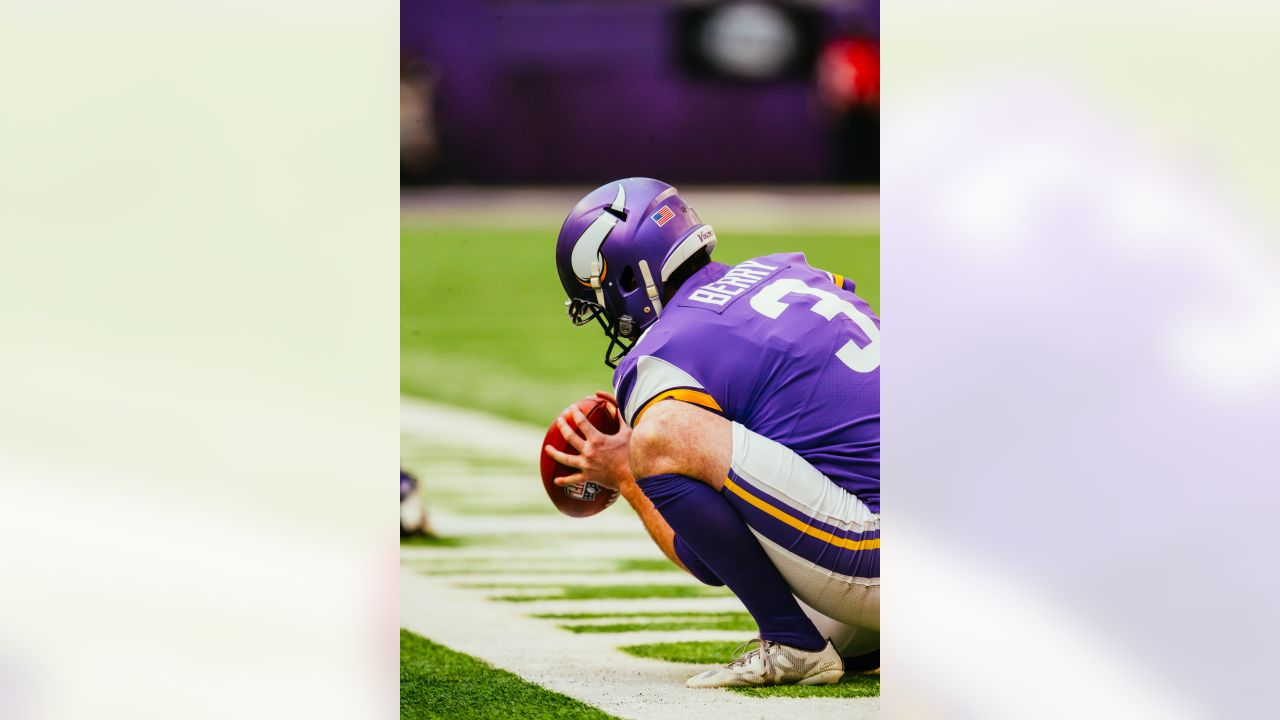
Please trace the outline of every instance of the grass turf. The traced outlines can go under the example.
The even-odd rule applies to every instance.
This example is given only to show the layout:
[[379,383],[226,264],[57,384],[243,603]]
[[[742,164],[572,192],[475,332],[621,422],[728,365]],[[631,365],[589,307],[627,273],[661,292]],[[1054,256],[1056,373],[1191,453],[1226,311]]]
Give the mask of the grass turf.
[[681,572],[680,568],[666,558],[658,558],[652,559],[647,558],[643,559],[625,559],[617,561],[616,571],[621,572]]
[[739,694],[757,697],[830,697],[835,698],[876,697],[880,695],[880,677],[855,674],[845,674],[837,684],[831,685],[801,686],[780,686],[745,688],[731,688],[730,690]]
[[[611,372],[601,361],[606,340],[596,326],[575,329],[567,320],[563,308],[564,295],[554,270],[553,250],[556,227],[532,228],[527,230],[406,226],[401,231],[401,392],[487,411],[543,426],[572,400],[611,386]],[[879,302],[879,239],[877,234],[792,232],[784,234],[723,232],[715,257],[726,264],[773,252],[803,250],[813,266],[846,275],[858,283],[860,295],[876,308]]]
[[446,548],[471,547],[510,547],[525,550],[532,548],[549,547],[575,541],[631,539],[632,535],[614,532],[599,532],[597,533],[577,533],[571,536],[560,536],[532,533],[511,533],[488,535],[474,535],[424,538],[420,537],[401,538],[401,546],[441,547]]
[[[739,644],[732,642],[678,642],[625,646],[620,649],[634,656],[674,662],[710,665],[724,664],[732,660]],[[835,698],[876,697],[880,695],[880,677],[847,673],[838,684],[818,686],[784,686],[741,688],[729,689],[740,694],[758,697],[831,697]]]
[[626,646],[619,648],[624,652],[639,657],[650,658],[672,662],[713,665],[727,663],[733,659],[735,651],[741,643],[731,642],[703,641],[701,642],[673,642]]
[[539,537],[531,537],[513,534],[509,535],[426,536],[401,537],[401,547],[427,547],[450,548],[475,547],[519,547],[542,546],[553,544],[552,540]]
[[576,634],[589,633],[620,633],[646,631],[709,630],[740,631],[754,633],[758,629],[756,624],[752,619],[722,618],[708,618],[696,620],[659,620],[648,622],[629,622],[602,624],[563,624],[559,626]]
[[[563,313],[563,294],[554,271],[553,247],[556,228],[501,229],[430,227],[401,228],[401,393],[483,410],[542,426],[573,399],[610,386],[611,372],[601,361],[605,340],[597,327],[573,328]],[[772,252],[803,250],[812,265],[848,276],[858,283],[859,295],[879,309],[879,239],[877,234],[825,233],[721,233],[715,259],[729,264]],[[561,586],[561,595],[539,596],[519,595],[500,598],[516,602],[549,599],[567,599],[706,596],[700,586]],[[531,536],[489,540],[482,538],[411,539],[405,545],[443,548],[474,545],[551,544],[542,538]],[[736,644],[700,654],[694,647],[709,643],[675,643],[641,647],[683,646],[681,662],[727,663]],[[408,714],[404,717],[509,717],[511,705],[502,705],[492,715],[449,706],[442,714]],[[752,695],[831,692],[828,688],[756,688],[742,691]],[[408,444],[404,452],[438,459],[437,449]],[[587,715],[544,713],[535,717],[608,717],[586,707]],[[644,571],[675,570],[665,561],[648,561]],[[617,614],[633,620],[616,626],[637,624],[638,613]],[[684,614],[661,613],[667,623]],[[471,678],[463,671],[453,682],[465,683]],[[487,672],[501,673],[463,655]],[[517,468],[498,466],[489,471],[510,472]],[[878,678],[873,678],[876,692],[836,695],[878,694]],[[591,617],[608,617],[612,614],[582,614]],[[699,620],[706,621],[706,613],[695,613]],[[402,688],[405,676],[402,646]]]
[[467,540],[463,538],[455,537],[423,536],[410,536],[408,537],[401,537],[400,542],[401,546],[420,547],[445,547],[449,548],[460,547],[467,544]]
[[403,629],[400,634],[400,706],[402,719],[471,718],[477,720],[506,720],[510,718],[551,718],[567,720],[609,720],[612,716],[579,701],[545,689],[469,656],[448,649]]
[[719,630],[755,633],[758,626],[748,613],[742,612],[703,613],[697,612],[666,612],[655,611],[628,613],[549,613],[532,615],[538,618],[565,620],[589,620],[612,619],[620,621],[612,623],[563,623],[560,627],[575,633],[619,633],[654,630],[664,631],[679,630]]
[[500,595],[492,599],[510,602],[527,602],[547,600],[639,599],[654,598],[685,598],[724,597],[733,595],[727,589],[700,585],[573,585],[474,584],[461,587],[481,589],[557,589],[557,593]]
[[750,619],[750,615],[745,612],[732,612],[714,613],[691,611],[676,612],[654,611],[646,612],[607,612],[539,613],[531,616],[542,619],[579,620],[590,619],[631,618],[723,618]]
[[679,568],[666,559],[635,559],[582,561],[568,566],[562,558],[547,562],[525,559],[518,563],[471,558],[464,561],[427,562],[417,561],[413,563],[414,569],[424,574],[455,576],[500,574],[557,573],[573,574],[580,573],[682,572]]

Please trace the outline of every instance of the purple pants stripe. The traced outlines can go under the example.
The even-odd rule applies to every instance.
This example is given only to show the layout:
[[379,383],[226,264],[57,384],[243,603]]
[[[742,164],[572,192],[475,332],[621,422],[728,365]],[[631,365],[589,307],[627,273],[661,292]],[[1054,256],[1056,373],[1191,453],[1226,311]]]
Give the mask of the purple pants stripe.
[[879,529],[860,532],[838,527],[816,519],[805,512],[781,500],[756,486],[743,478],[731,469],[729,475],[738,486],[743,488],[759,499],[797,519],[811,527],[831,534],[837,537],[853,541],[865,540],[879,537]]
[[[833,544],[790,525],[760,508],[726,488],[723,494],[752,529],[793,554],[827,570],[852,577],[879,578],[879,548],[855,550]],[[739,487],[767,505],[798,520],[806,527],[823,531],[852,540],[864,540],[879,539],[880,533],[878,529],[862,533],[834,533],[831,526],[811,518],[746,484],[732,471],[729,475]]]

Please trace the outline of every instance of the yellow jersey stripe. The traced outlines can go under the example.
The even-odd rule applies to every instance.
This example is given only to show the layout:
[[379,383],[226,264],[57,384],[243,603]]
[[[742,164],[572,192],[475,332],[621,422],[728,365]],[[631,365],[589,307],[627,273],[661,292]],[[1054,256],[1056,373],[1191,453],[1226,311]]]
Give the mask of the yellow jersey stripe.
[[839,288],[843,288],[844,276],[835,273],[832,277],[834,284]]
[[880,538],[856,540],[838,537],[832,534],[812,526],[769,504],[748,492],[730,478],[726,478],[725,487],[748,503],[788,525],[809,535],[835,546],[851,550],[859,550],[880,549]]
[[717,402],[707,393],[687,388],[678,388],[663,392],[655,396],[643,405],[632,420],[630,424],[634,427],[638,422],[645,411],[654,404],[662,400],[670,398],[705,407],[717,412],[723,412]]

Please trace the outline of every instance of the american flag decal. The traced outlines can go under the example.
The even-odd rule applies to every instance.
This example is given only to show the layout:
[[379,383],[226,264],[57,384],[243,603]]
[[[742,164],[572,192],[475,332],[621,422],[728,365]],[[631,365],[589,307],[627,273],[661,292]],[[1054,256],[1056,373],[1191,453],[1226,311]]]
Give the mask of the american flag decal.
[[651,218],[660,228],[674,217],[673,211],[665,205],[652,215]]

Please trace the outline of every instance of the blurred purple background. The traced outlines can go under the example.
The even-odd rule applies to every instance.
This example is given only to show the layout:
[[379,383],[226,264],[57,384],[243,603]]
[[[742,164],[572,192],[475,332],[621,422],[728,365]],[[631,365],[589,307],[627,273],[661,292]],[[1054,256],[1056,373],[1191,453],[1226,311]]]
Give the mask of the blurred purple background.
[[652,0],[621,2],[482,0],[401,0],[402,184],[463,182],[488,184],[593,183],[612,176],[649,175],[703,183],[878,182],[879,8],[878,1],[701,3]]

